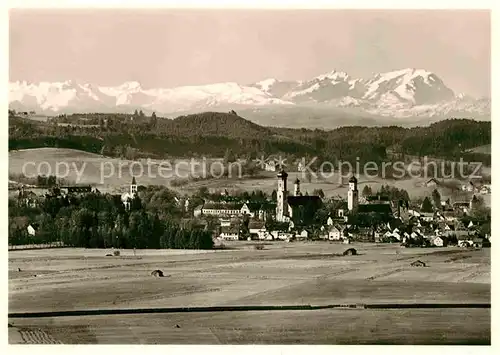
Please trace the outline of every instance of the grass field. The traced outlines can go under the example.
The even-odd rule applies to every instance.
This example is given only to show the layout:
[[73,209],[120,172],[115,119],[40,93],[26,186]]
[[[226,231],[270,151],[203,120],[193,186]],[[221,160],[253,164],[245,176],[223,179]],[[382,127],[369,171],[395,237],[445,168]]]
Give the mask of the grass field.
[[[9,251],[9,313],[66,310],[215,306],[383,303],[490,303],[490,249],[468,250],[455,248],[407,249],[393,245],[353,244],[360,256],[337,256],[348,246],[324,242],[285,243],[278,242],[266,245],[264,250],[254,250],[253,244],[245,242],[226,243],[229,249],[216,251],[150,250],[122,250],[121,257],[105,257],[109,250],[65,249]],[[10,318],[9,341],[13,343],[170,343],[263,343],[267,344],[288,343],[346,344],[350,343],[445,344],[490,343],[490,309],[421,309],[383,310],[361,309],[329,309],[309,311],[267,311],[88,316],[53,318]],[[428,264],[427,268],[411,268],[410,263],[418,258]],[[162,269],[167,277],[154,279],[149,273],[156,269]]]
[[[159,162],[152,159],[150,166],[151,175],[149,174],[147,161],[132,161],[124,159],[112,158],[77,150],[57,148],[38,148],[13,151],[9,152],[9,174],[25,174],[29,176],[46,175],[50,172],[58,177],[63,178],[71,183],[96,185],[103,192],[118,192],[128,187],[134,175],[139,176],[138,183],[142,185],[163,185],[168,186],[173,177],[173,171],[170,177],[166,171],[162,177],[158,173],[158,165],[154,164]],[[185,164],[177,164],[177,174],[184,178],[190,175],[191,167]],[[173,163],[187,160],[174,160]],[[199,167],[194,167],[195,171],[199,171]],[[57,174],[57,167],[59,163],[59,173]],[[27,161],[31,165],[26,165]]]
[[[189,160],[183,159],[172,160],[172,164],[177,163],[177,175],[172,172],[171,176],[161,177],[158,173],[158,166],[152,163],[150,169],[153,174],[148,174],[148,166],[146,161],[138,162],[109,158],[95,154],[70,149],[48,148],[39,148],[14,151],[9,152],[9,174],[22,174],[25,163],[30,162],[36,163],[26,167],[24,172],[33,176],[37,176],[37,166],[41,167],[41,173],[45,175],[48,171],[47,166],[41,166],[41,162],[47,162],[50,166],[51,172],[55,174],[57,163],[64,163],[69,167],[68,173],[61,164],[59,176],[73,183],[90,184],[96,185],[103,192],[119,192],[127,189],[133,175],[141,174],[137,180],[140,185],[161,185],[168,186],[181,193],[191,194],[202,186],[211,189],[239,189],[249,191],[260,189],[268,193],[276,188],[276,172],[261,172],[258,178],[216,178],[189,182],[187,185],[176,187],[169,185],[176,175],[182,178],[189,176],[191,167],[186,164]],[[379,190],[380,186],[388,184],[407,191],[412,198],[425,196],[429,196],[434,188],[425,186],[426,178],[421,177],[403,180],[387,180],[360,175],[358,181],[359,189],[362,190],[365,185],[370,185],[373,191]],[[347,197],[347,184],[340,185],[341,179],[339,174],[320,180],[315,178],[309,183],[303,178],[301,173],[289,171],[289,184],[298,176],[301,181],[301,191],[311,193],[316,189],[322,189],[327,197],[338,196]],[[440,192],[443,199],[449,197],[450,191],[441,188]],[[485,202],[489,205],[490,201],[489,195],[484,195]],[[194,167],[196,172],[200,171],[200,167]]]

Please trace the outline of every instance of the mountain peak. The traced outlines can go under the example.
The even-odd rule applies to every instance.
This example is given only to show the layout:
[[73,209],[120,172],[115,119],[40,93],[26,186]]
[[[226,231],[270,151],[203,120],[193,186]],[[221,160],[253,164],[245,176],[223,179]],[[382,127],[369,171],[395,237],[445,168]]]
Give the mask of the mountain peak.
[[119,86],[120,88],[132,90],[133,89],[139,89],[141,88],[141,84],[137,81],[128,81]]
[[356,109],[357,115],[361,112],[378,115],[398,117],[402,115],[422,115],[433,116],[437,111],[445,114],[462,111],[468,114],[479,112],[484,115],[489,113],[489,100],[479,101],[462,94],[456,95],[435,73],[419,68],[405,68],[376,74],[368,79],[350,77],[346,72],[335,69],[307,80],[296,80],[286,81],[270,78],[252,84],[244,85],[234,82],[225,82],[169,88],[153,88],[145,90],[138,81],[128,81],[116,86],[101,86],[69,80],[62,82],[46,82],[34,83],[19,81],[9,83],[9,105],[17,110],[33,110],[44,113],[93,111],[98,112],[132,112],[135,108],[167,115],[176,112],[194,112],[209,109],[230,109],[303,105],[307,106],[316,105],[326,108]]
[[350,78],[348,74],[347,73],[342,71],[338,71],[334,69],[329,72],[318,76],[314,79],[322,80],[329,79],[333,80],[346,81]]

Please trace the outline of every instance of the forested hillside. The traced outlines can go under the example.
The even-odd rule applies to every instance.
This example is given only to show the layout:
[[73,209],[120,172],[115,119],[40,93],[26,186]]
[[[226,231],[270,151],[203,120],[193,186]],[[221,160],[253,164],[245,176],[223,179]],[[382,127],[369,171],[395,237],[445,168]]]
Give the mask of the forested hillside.
[[453,160],[480,161],[489,165],[490,157],[486,154],[467,152],[472,148],[491,143],[491,123],[464,119],[452,119],[439,122],[426,127],[404,128],[395,126],[375,127],[347,126],[332,130],[292,129],[260,126],[239,116],[234,111],[229,113],[208,112],[179,117],[171,120],[137,113],[132,115],[120,114],[79,114],[58,117],[46,122],[36,122],[10,115],[9,120],[9,149],[20,149],[42,147],[53,147],[70,148],[117,157],[153,157],[157,158],[202,156],[211,157],[223,157],[229,149],[237,158],[253,158],[262,155],[280,154],[291,158],[316,157],[334,163],[338,160],[356,162],[357,157],[361,163],[368,161],[381,161],[406,155],[439,157]]

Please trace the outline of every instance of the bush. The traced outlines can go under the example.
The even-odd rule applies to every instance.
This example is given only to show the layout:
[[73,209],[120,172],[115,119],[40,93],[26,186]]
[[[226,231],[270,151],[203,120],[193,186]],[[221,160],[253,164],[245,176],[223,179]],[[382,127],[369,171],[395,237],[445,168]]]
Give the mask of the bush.
[[113,255],[116,256],[120,256],[120,251],[119,250],[115,250],[114,252],[113,250]]

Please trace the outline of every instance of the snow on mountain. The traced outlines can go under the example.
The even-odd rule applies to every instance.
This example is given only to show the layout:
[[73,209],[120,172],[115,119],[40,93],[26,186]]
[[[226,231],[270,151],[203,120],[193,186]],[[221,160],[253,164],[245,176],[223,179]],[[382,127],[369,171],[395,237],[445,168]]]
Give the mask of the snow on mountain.
[[16,103],[20,106],[35,110],[48,111],[56,112],[75,107],[88,110],[93,108],[97,109],[110,104],[109,98],[96,87],[90,84],[81,85],[71,80],[63,82],[56,82],[52,83],[46,82],[41,82],[37,84],[24,82],[19,82],[9,83],[9,103]]
[[278,80],[274,78],[269,78],[256,83],[254,85],[259,88],[263,91],[265,92],[269,92],[270,88],[278,82]]
[[367,107],[366,112],[382,116],[401,117],[434,117],[445,116],[450,117],[455,116],[480,117],[489,115],[491,111],[491,100],[486,98],[478,99],[458,97],[458,96],[453,99],[434,104],[418,105],[402,105],[396,108],[390,105],[382,106],[382,105]]
[[251,84],[243,85],[233,82],[227,82],[196,86],[186,86],[170,88],[144,88],[138,81],[129,81],[117,86],[100,86],[78,83],[74,81],[29,83],[25,81],[9,83],[9,106],[17,110],[33,110],[44,113],[79,112],[83,111],[104,112],[120,111],[124,112],[140,109],[166,114],[178,112],[238,106],[251,107],[295,105],[324,105],[328,107],[351,108],[372,114],[395,117],[418,116],[435,116],[465,113],[473,115],[490,114],[490,99],[477,100],[462,94],[457,95],[434,73],[421,69],[408,68],[374,75],[371,79],[353,78],[345,72],[334,70],[303,81],[296,80],[286,81],[270,78]]
[[195,107],[202,109],[204,107],[213,107],[222,106],[230,104],[255,106],[272,105],[289,105],[293,103],[276,98],[265,92],[255,87],[243,86],[233,82],[227,82],[200,86],[186,86],[169,89],[159,89],[147,91],[149,94],[155,96],[154,100],[146,106],[148,109],[160,112],[169,112],[183,110],[189,110]]
[[400,101],[406,101],[414,105],[429,104],[451,99],[455,96],[452,90],[447,87],[435,74],[421,69],[405,69],[401,70],[378,74],[366,84],[367,89],[363,97],[364,99],[373,100],[377,100],[382,96],[390,93]]
[[284,95],[284,98],[293,100],[298,103],[321,103],[348,96],[353,97],[358,96],[356,92],[357,88],[355,79],[353,80],[347,73],[334,70],[332,71],[318,76],[310,80],[302,82],[295,88]]

